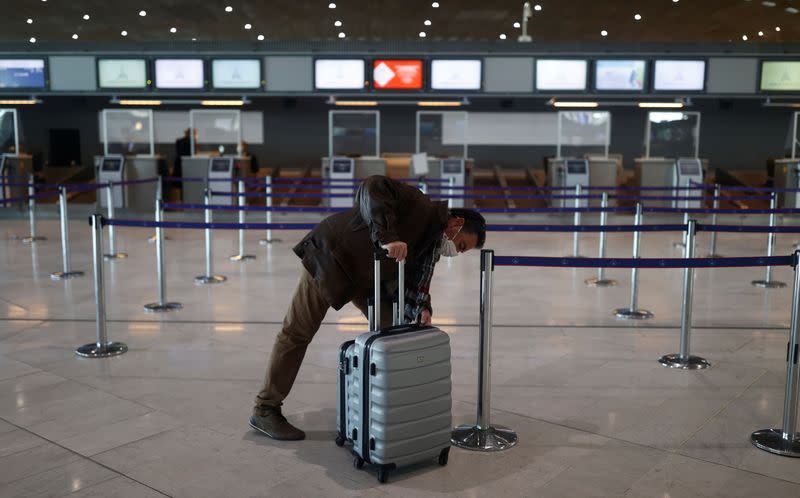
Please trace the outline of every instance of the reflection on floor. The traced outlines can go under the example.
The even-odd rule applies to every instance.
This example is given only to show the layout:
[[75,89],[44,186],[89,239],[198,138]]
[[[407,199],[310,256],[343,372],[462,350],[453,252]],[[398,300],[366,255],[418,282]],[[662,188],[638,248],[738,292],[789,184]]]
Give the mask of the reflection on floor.
[[[281,444],[252,433],[245,424],[271,346],[297,278],[298,262],[289,249],[301,232],[277,232],[283,242],[266,248],[256,245],[262,233],[248,233],[248,246],[259,258],[236,264],[226,259],[235,252],[235,233],[215,233],[215,271],[229,277],[224,285],[200,288],[191,281],[203,271],[202,232],[173,230],[166,248],[168,299],[184,303],[184,309],[171,315],[144,315],[142,305],[156,299],[154,250],[144,229],[120,229],[118,246],[130,259],[105,263],[110,338],[129,344],[129,353],[106,361],[75,358],[72,348],[92,341],[94,332],[89,229],[82,219],[72,222],[72,267],[87,272],[86,278],[62,282],[49,280],[49,273],[61,269],[57,223],[43,220],[39,230],[50,239],[31,248],[9,238],[26,230],[25,222],[0,220],[0,496],[282,496],[640,496],[676,497],[713,496],[800,496],[800,461],[764,453],[749,444],[750,431],[781,424],[790,289],[757,290],[749,281],[763,277],[763,269],[715,269],[696,272],[692,351],[710,360],[713,368],[695,373],[660,368],[657,357],[677,351],[681,272],[673,270],[642,270],[639,303],[656,314],[648,323],[628,323],[612,317],[611,309],[628,305],[628,273],[617,269],[606,272],[620,284],[603,290],[584,286],[592,270],[498,268],[496,275],[492,415],[495,422],[518,430],[520,445],[500,454],[480,454],[453,449],[448,467],[420,466],[395,472],[387,485],[378,485],[373,471],[355,470],[348,452],[334,445],[336,346],[366,327],[353,306],[330,314],[311,347],[285,411],[291,421],[308,431],[308,441]],[[452,335],[455,424],[475,420],[478,304],[478,253],[438,264],[433,288],[435,321]],[[487,245],[501,255],[564,255],[572,250],[570,234],[491,234]],[[765,254],[765,236],[722,234],[718,250],[728,256]],[[643,257],[679,257],[672,244],[677,234],[647,234],[643,238]],[[631,246],[629,234],[610,234],[608,256],[628,257]],[[597,238],[588,234],[581,239],[581,253],[595,255]],[[779,234],[776,254],[788,254],[795,240]],[[791,268],[775,268],[775,279],[792,282]],[[698,255],[707,252],[708,234],[699,236]],[[564,223],[567,218],[535,218],[535,222]]]

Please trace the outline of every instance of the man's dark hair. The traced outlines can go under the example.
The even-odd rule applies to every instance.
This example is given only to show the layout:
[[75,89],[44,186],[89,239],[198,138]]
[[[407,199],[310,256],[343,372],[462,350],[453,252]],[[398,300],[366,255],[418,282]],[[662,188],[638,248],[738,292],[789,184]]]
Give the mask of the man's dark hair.
[[483,248],[486,237],[486,220],[481,214],[474,210],[470,209],[455,208],[449,210],[449,215],[452,217],[464,218],[464,224],[462,230],[470,233],[474,233],[477,237],[477,243],[476,248],[479,249]]

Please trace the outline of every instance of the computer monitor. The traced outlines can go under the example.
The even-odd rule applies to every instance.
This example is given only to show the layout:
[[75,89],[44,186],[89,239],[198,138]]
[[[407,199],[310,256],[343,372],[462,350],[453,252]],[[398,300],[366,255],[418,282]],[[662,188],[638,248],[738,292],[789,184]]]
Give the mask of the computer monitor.
[[464,163],[462,159],[446,159],[442,161],[442,174],[461,174],[463,171]]
[[347,174],[352,173],[353,167],[353,160],[349,158],[334,158],[332,166],[332,172],[340,174]]
[[679,171],[682,176],[700,175],[700,165],[699,160],[693,159],[678,159],[678,165]]
[[587,173],[587,160],[566,160],[566,169],[568,174],[579,174],[583,175]]
[[232,170],[233,166],[233,158],[213,158],[211,161],[211,166],[210,171],[214,173],[221,172],[228,172]]
[[101,171],[106,172],[117,172],[121,171],[123,162],[123,158],[119,157],[103,157],[101,165]]

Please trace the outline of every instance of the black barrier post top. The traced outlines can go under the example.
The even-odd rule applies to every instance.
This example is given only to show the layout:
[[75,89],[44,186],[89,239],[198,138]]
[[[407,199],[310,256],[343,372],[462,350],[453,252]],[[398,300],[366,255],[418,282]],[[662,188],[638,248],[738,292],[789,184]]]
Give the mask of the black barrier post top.
[[792,256],[792,260],[791,267],[797,271],[798,264],[800,261],[800,250],[795,250]]
[[97,212],[94,213],[88,217],[88,222],[90,226],[94,227],[94,223],[93,222],[95,218],[98,218],[101,227],[105,227],[107,223],[106,224],[106,219],[101,213]]
[[492,265],[491,270],[495,269],[494,259],[493,254],[494,256],[494,251],[490,249],[482,249],[480,259],[481,263],[480,264],[480,268],[481,272],[486,271],[486,255],[491,253]]

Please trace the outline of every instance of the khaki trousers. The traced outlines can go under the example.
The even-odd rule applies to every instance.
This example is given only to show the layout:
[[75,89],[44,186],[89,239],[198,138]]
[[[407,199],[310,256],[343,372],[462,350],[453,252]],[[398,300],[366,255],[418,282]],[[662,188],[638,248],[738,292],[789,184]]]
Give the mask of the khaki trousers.
[[[281,406],[283,401],[288,395],[294,383],[305,355],[307,348],[320,326],[330,306],[320,292],[312,276],[303,268],[301,277],[282,325],[282,329],[276,338],[266,371],[263,387],[255,398],[254,414],[263,415],[265,410]],[[392,324],[391,310],[392,306],[390,302],[383,301],[381,308],[381,326],[386,327]],[[366,299],[357,299],[352,302],[366,317],[368,311]],[[333,378],[334,372],[330,372]]]

